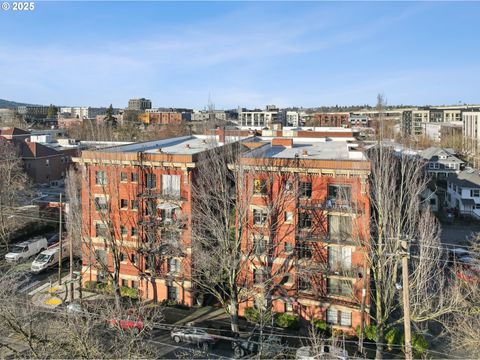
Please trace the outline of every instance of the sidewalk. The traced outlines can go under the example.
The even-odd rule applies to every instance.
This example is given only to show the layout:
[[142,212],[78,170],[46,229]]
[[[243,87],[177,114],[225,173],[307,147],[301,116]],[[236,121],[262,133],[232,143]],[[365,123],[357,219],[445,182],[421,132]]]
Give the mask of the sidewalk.
[[[68,290],[70,282],[70,276],[68,274],[62,278],[62,283],[60,286],[57,282],[47,283],[36,289],[35,289],[28,294],[32,297],[32,301],[35,305],[50,308],[55,308],[63,304],[68,302]],[[82,290],[82,300],[101,298],[102,296],[98,294]],[[74,280],[74,299],[77,300],[80,298],[80,294],[78,290],[78,281]]]

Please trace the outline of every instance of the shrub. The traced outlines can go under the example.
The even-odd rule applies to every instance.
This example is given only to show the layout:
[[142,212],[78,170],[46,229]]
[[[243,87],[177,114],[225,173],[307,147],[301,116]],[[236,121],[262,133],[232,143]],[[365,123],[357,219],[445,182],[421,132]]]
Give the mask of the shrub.
[[365,326],[365,338],[371,341],[377,341],[377,329],[376,325],[374,325],[370,324],[370,325]]
[[[371,341],[377,341],[377,326],[372,324],[370,325],[365,326],[364,330],[365,338]],[[356,333],[359,338],[360,336],[360,326],[357,326],[356,329]]]
[[258,310],[253,307],[247,307],[245,310],[244,315],[247,321],[252,322],[257,322],[259,318],[259,314]]
[[163,306],[165,306],[172,307],[178,305],[178,302],[175,300],[166,299],[161,302],[162,307]]
[[[429,345],[427,340],[426,339],[422,334],[418,333],[413,333],[412,336],[412,346],[414,354],[419,357],[423,355],[428,349]],[[401,343],[404,351],[405,338],[404,340],[404,334],[402,334],[401,337]]]
[[393,345],[399,343],[400,333],[400,331],[396,328],[391,328],[386,332],[385,336],[385,340],[387,344],[389,352],[393,350]]
[[319,330],[323,331],[327,331],[329,327],[328,328],[328,323],[326,321],[318,319],[317,319],[313,321],[313,325]]
[[137,299],[138,297],[138,289],[121,286],[120,291],[122,297],[126,297],[134,299]]
[[97,283],[96,289],[97,289],[102,292],[106,294],[112,294],[113,292],[113,287],[111,283]]
[[95,281],[86,281],[83,286],[85,289],[89,290],[93,290],[97,288],[97,282]]
[[294,315],[286,313],[283,313],[279,314],[275,314],[275,324],[280,327],[294,329],[299,327],[299,317],[296,315]]

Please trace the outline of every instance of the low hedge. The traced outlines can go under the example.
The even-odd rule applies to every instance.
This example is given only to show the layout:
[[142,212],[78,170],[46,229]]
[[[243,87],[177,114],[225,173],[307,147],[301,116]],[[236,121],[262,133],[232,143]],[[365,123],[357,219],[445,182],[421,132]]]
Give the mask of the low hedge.
[[323,320],[319,319],[315,319],[317,320],[313,320],[313,326],[317,329],[325,332],[329,330],[329,326],[327,322]]
[[282,313],[278,314],[275,314],[275,324],[280,327],[283,328],[294,329],[298,329],[299,327],[299,317],[300,316],[287,313]]
[[253,307],[247,307],[248,308],[245,308],[244,316],[248,322],[256,323],[259,319],[260,315],[257,309]]
[[134,288],[131,288],[123,286],[120,289],[120,293],[122,297],[128,297],[134,299],[138,299],[138,295],[139,295],[138,289]]

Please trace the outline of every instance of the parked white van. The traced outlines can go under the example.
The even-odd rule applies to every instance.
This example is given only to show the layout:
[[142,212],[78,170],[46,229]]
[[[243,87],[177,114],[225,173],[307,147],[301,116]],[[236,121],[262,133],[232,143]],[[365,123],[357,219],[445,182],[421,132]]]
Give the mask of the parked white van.
[[42,251],[47,249],[48,245],[47,242],[47,238],[39,236],[32,239],[15,245],[11,248],[10,252],[5,255],[6,262],[18,262],[22,260],[25,260],[36,255]]
[[[31,272],[38,273],[50,267],[58,265],[59,251],[59,246],[57,245],[41,252],[35,259],[31,265]],[[63,246],[62,256],[62,260],[67,257],[68,253]]]

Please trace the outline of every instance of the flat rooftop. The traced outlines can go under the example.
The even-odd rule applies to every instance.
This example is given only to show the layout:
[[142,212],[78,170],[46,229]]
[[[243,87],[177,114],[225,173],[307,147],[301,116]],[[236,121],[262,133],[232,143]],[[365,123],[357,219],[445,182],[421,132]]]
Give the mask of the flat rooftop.
[[190,155],[202,152],[216,147],[220,145],[217,140],[216,136],[191,135],[193,136],[186,136],[167,139],[133,143],[125,145],[105,148],[96,150],[100,152],[119,153],[135,153],[139,152],[146,153],[161,153],[175,155]]
[[294,159],[296,158],[318,160],[367,160],[366,156],[361,151],[355,150],[356,145],[343,141],[328,141],[304,138],[290,138],[292,140],[292,146],[274,145],[270,142],[258,148],[248,152],[243,156],[246,158],[263,158],[286,159]]

